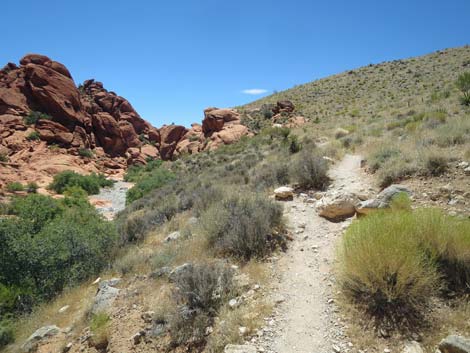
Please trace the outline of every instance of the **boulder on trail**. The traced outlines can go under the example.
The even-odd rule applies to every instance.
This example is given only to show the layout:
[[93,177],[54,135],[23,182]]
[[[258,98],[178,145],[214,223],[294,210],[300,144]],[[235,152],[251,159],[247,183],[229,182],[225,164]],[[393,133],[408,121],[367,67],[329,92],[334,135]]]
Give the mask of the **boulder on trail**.
[[367,200],[360,203],[356,208],[356,210],[359,215],[365,215],[377,209],[382,209],[390,207],[390,203],[395,196],[401,193],[405,193],[412,196],[412,192],[404,186],[396,184],[393,184],[382,191],[373,199]]
[[35,352],[37,349],[40,342],[46,338],[54,336],[58,334],[60,330],[57,326],[53,325],[49,325],[40,328],[33,333],[22,346],[22,351],[26,353]]
[[293,198],[293,188],[287,186],[283,186],[274,190],[274,195],[276,200],[292,200]]
[[440,342],[439,346],[439,350],[443,353],[470,353],[470,339],[460,336],[454,335],[450,335]]
[[354,194],[331,194],[324,197],[318,202],[317,209],[318,214],[322,217],[330,221],[335,222],[339,222],[343,221],[348,218],[353,217],[356,213],[356,207],[360,201],[358,197]]

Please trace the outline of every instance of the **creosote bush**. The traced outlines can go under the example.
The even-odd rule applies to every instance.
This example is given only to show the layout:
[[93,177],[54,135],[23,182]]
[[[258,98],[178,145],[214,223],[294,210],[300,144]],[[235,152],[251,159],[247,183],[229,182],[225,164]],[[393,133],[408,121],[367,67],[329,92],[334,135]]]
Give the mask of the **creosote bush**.
[[213,204],[201,217],[201,222],[204,233],[207,237],[210,247],[214,248],[217,252],[237,257],[244,260],[248,260],[255,257],[261,258],[270,253],[277,245],[282,244],[282,236],[276,234],[281,230],[283,224],[282,217],[282,210],[281,206],[261,195],[244,195],[242,190],[239,195],[230,195],[220,201]]

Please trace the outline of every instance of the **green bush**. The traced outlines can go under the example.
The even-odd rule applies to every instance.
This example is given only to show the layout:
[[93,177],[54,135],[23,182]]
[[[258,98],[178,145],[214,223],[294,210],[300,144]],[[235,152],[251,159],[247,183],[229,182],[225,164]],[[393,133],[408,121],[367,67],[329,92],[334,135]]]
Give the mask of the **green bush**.
[[9,344],[14,342],[14,333],[13,329],[8,322],[4,321],[0,321],[0,349],[8,345]]
[[36,194],[32,194],[27,197],[18,197],[12,200],[10,208],[10,212],[22,219],[25,224],[26,222],[34,234],[38,233],[46,224],[56,217],[62,214],[64,210],[60,202],[59,201],[47,196]]
[[41,112],[35,111],[31,111],[28,115],[24,117],[24,121],[26,125],[31,125],[36,124],[38,120],[43,119],[50,120],[53,118],[49,115]]
[[29,193],[36,193],[39,187],[37,183],[33,182],[29,182],[26,187],[26,191]]
[[36,141],[40,139],[40,136],[38,132],[36,131],[34,131],[29,134],[28,135],[26,138],[28,141]]
[[[31,194],[25,197],[12,199],[8,212],[16,217],[1,219],[0,224],[0,282],[4,285],[0,289],[0,311],[10,311],[15,314],[30,311],[33,305],[53,297],[65,287],[73,285],[98,274],[100,270],[108,264],[116,248],[118,237],[114,225],[104,221],[94,208],[85,200],[75,203],[67,201],[68,197],[62,200],[56,200],[50,197],[36,194]],[[11,301],[16,298],[16,302]]]
[[64,171],[54,176],[53,181],[49,186],[49,189],[53,190],[61,195],[67,188],[74,186],[80,187],[84,190],[89,194],[98,194],[101,187],[106,187],[114,185],[111,180],[107,180],[105,176],[101,174],[92,173],[91,175],[84,176],[72,171]]
[[461,102],[463,105],[469,106],[470,104],[470,72],[465,72],[459,76],[456,82],[456,84],[458,88],[462,93]]
[[293,180],[297,181],[300,187],[305,188],[313,188],[319,190],[324,190],[329,183],[329,177],[327,176],[328,168],[328,163],[318,152],[303,150],[294,161],[291,168],[291,175]]
[[419,209],[411,212],[402,199],[394,211],[374,213],[352,224],[344,236],[338,252],[340,280],[343,291],[351,300],[364,308],[377,319],[395,323],[398,327],[402,324],[414,324],[422,315],[424,309],[433,295],[441,293],[441,289],[470,292],[470,220],[449,216],[436,209]]
[[344,236],[340,247],[338,256],[340,263],[340,283],[344,293],[354,302],[364,307],[369,314],[378,319],[387,321],[398,325],[417,319],[432,295],[436,293],[439,288],[439,277],[431,261],[418,246],[418,240],[412,235],[416,233],[416,223],[411,212],[396,212],[388,213],[376,212],[357,222],[353,223]]
[[6,187],[9,192],[13,192],[24,191],[24,186],[19,182],[9,182]]
[[175,178],[175,175],[170,171],[164,168],[157,168],[152,170],[151,174],[146,177],[140,179],[132,188],[128,190],[126,197],[126,203],[128,204],[142,197],[148,193],[153,190],[161,187]]
[[9,160],[8,155],[4,154],[5,153],[0,153],[0,162],[2,162],[7,163]]
[[270,253],[283,239],[275,235],[282,226],[282,210],[281,206],[266,198],[259,195],[252,196],[236,195],[231,195],[216,203],[205,212],[201,217],[201,222],[203,231],[207,237],[210,247],[214,248],[217,252],[234,256],[246,260],[256,257],[261,258]]
[[78,152],[79,154],[79,156],[87,158],[93,158],[94,154],[92,153],[94,152],[89,149],[85,148],[80,148]]

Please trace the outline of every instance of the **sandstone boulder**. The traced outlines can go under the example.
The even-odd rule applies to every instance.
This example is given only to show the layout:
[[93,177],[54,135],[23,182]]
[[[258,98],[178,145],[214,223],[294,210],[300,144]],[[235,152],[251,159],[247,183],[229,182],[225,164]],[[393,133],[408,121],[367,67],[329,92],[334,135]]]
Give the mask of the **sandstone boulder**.
[[343,221],[348,218],[353,217],[356,213],[356,205],[360,202],[357,196],[353,194],[331,194],[325,196],[318,202],[317,207],[317,211],[320,216],[329,220],[333,222],[339,222]]

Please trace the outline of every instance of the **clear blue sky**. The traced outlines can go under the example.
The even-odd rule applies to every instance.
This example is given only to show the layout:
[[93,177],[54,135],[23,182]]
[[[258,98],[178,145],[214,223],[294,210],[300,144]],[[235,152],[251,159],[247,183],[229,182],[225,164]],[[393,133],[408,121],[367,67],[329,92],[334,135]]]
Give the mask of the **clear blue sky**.
[[1,6],[1,34],[0,66],[9,61],[16,62],[26,53],[41,53],[65,64],[70,70],[77,84],[91,77],[104,83],[105,87],[127,98],[142,116],[157,126],[173,122],[186,125],[201,120],[203,109],[208,106],[234,106],[249,102],[261,96],[242,93],[247,89],[281,90],[338,72],[372,63],[425,54],[440,49],[470,44],[470,0],[357,0],[293,0],[287,1],[269,0],[128,0],[3,0]]

